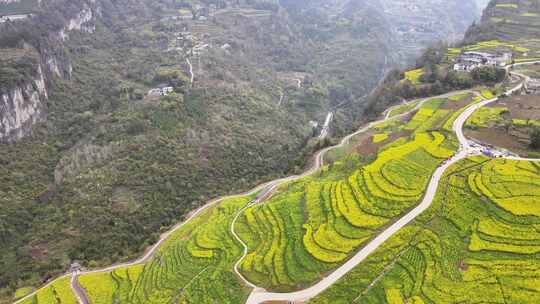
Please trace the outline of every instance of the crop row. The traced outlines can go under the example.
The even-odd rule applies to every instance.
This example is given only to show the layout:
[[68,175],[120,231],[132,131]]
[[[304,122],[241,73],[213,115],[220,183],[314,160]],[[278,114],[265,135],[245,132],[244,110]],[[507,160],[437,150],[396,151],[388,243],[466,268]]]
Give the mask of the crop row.
[[76,298],[71,289],[70,282],[71,277],[67,276],[58,279],[54,282],[49,285],[45,288],[40,289],[35,295],[29,297],[25,300],[20,303],[23,304],[74,304],[78,303]]
[[[248,244],[249,252],[241,265],[241,271],[249,279],[258,285],[281,291],[292,290],[311,282],[344,261],[376,233],[380,228],[412,206],[421,198],[432,171],[439,165],[442,160],[452,155],[451,146],[443,132],[419,132],[406,139],[399,139],[385,146],[378,154],[376,159],[368,164],[359,163],[356,170],[348,175],[337,174],[330,170],[288,185],[262,206],[255,206],[245,211],[237,225],[241,238]],[[337,165],[335,170],[342,170]]]
[[[455,146],[455,140],[440,128],[449,115],[436,115],[445,100],[435,99],[424,104],[421,111],[428,116],[429,126],[423,124],[404,133],[412,132],[411,136],[405,135],[385,145],[374,159],[349,157],[322,169],[315,175],[281,186],[277,193],[263,204],[256,205],[244,210],[234,228],[248,247],[248,252],[240,265],[241,273],[255,284],[275,290],[291,290],[313,283],[325,273],[343,262],[368,240],[382,227],[414,205],[420,198],[432,172],[442,160],[450,156]],[[240,282],[233,272],[233,266],[242,254],[242,247],[234,239],[230,231],[231,222],[251,198],[246,197],[225,201],[205,211],[176,231],[145,264],[120,269],[107,273],[90,274],[80,277],[80,283],[85,288],[92,303],[238,303],[244,301],[250,291]],[[382,127],[381,132],[403,131],[395,125],[389,125],[387,129]],[[406,238],[411,230],[407,228],[402,236]],[[397,292],[392,297],[397,299]]]
[[92,304],[119,303],[237,303],[243,301],[247,297],[248,291],[237,279],[232,270],[234,264],[241,254],[241,249],[230,233],[230,225],[236,213],[240,211],[251,198],[247,197],[226,200],[219,205],[208,209],[178,230],[165,242],[159,250],[149,261],[144,264],[119,269],[106,273],[97,273],[80,276],[79,281],[86,291]]
[[[433,205],[410,226],[393,237],[365,261],[322,294],[314,299],[313,303],[367,303],[391,303],[396,299],[409,303],[483,303],[487,300],[491,303],[536,303],[540,301],[540,262],[537,248],[540,244],[540,216],[529,214],[525,216],[502,208],[495,195],[502,195],[506,199],[513,199],[514,209],[520,210],[536,201],[539,195],[536,189],[540,174],[538,163],[486,159],[482,157],[475,157],[460,162],[450,168],[441,182]],[[376,281],[372,272],[383,277]],[[529,197],[522,197],[523,191],[529,192]]]

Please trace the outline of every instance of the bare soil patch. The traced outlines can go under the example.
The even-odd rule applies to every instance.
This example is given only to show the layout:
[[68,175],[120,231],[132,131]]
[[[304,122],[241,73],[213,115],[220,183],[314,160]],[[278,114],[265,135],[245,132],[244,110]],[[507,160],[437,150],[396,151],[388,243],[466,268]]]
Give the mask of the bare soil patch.
[[499,101],[488,106],[490,107],[504,107],[508,108],[510,117],[518,119],[529,119],[540,120],[540,96],[534,95],[519,95],[517,96],[513,96],[509,98],[499,100]]
[[49,248],[47,244],[43,242],[44,243],[39,243],[31,246],[30,250],[29,248],[29,253],[33,260],[43,260],[48,256],[49,252]]
[[369,155],[377,153],[380,148],[389,143],[401,137],[406,137],[410,135],[412,131],[406,130],[389,134],[388,138],[378,143],[373,143],[372,136],[373,134],[366,138],[364,138],[356,145],[355,150],[358,154],[365,155]]
[[457,101],[448,100],[439,108],[442,109],[457,110],[461,109],[466,106],[472,102],[472,97],[469,95],[467,95],[467,96]]
[[467,137],[472,138],[479,141],[483,143],[489,144],[493,146],[500,147],[519,154],[520,155],[526,155],[530,152],[528,149],[528,142],[516,133],[507,133],[506,130],[498,128],[482,128],[475,130],[466,130],[465,132]]

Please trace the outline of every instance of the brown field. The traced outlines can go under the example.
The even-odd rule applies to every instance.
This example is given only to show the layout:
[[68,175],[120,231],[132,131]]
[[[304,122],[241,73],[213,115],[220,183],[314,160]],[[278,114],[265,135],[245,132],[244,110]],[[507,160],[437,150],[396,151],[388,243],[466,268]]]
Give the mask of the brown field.
[[477,140],[481,142],[506,149],[516,153],[520,155],[526,155],[529,153],[528,148],[528,138],[525,142],[519,135],[514,132],[507,133],[505,129],[499,128],[481,128],[477,130],[466,130],[465,133],[467,137]]
[[513,126],[511,124],[512,119],[525,119],[540,120],[540,96],[530,95],[520,95],[503,99],[488,106],[491,107],[503,107],[507,108],[509,112],[504,115],[505,122],[511,126],[507,128],[501,126],[492,128],[480,128],[476,130],[465,130],[467,137],[475,139],[481,142],[506,149],[523,156],[534,156],[540,153],[536,151],[531,151],[529,147],[529,128]]
[[453,101],[449,100],[445,102],[444,103],[440,108],[441,109],[446,109],[457,110],[463,108],[468,105],[471,101],[473,97],[469,96],[466,97],[461,99],[457,101]]
[[525,119],[529,119],[540,120],[540,96],[534,95],[520,95],[516,96],[513,96],[509,98],[503,99],[489,106],[492,107],[504,107],[508,108],[510,118]]

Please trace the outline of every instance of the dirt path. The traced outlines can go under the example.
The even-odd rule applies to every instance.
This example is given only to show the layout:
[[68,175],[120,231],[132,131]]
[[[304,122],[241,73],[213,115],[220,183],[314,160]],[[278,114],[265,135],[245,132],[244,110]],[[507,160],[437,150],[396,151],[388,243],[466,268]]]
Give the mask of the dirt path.
[[193,67],[191,62],[188,57],[187,59],[186,57],[186,61],[189,67],[190,77],[190,84],[191,88],[193,88],[195,75],[194,76]]

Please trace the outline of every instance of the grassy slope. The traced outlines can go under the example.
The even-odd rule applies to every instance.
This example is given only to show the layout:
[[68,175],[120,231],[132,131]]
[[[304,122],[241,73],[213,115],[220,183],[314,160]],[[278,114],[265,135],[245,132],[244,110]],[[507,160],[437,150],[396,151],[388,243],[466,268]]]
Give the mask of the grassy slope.
[[21,304],[77,304],[78,302],[75,296],[72,291],[70,283],[71,276],[65,276],[56,280],[52,283],[46,288],[42,288],[34,295],[28,298],[21,302]]

